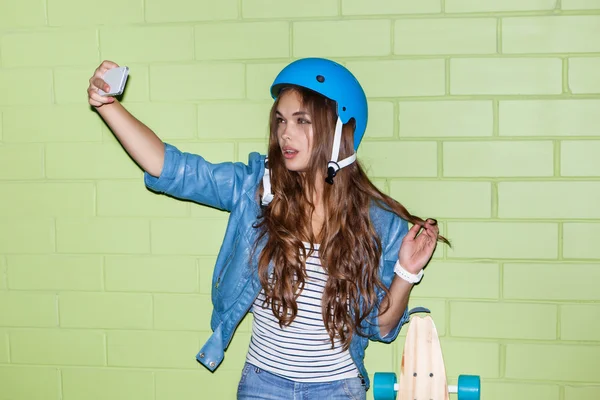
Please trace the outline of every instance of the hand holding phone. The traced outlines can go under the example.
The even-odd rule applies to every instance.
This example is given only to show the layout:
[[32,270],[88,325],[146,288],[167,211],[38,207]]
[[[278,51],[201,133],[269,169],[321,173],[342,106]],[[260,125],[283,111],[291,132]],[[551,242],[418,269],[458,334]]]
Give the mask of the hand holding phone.
[[98,89],[98,93],[103,96],[117,96],[122,94],[128,77],[129,68],[125,66],[123,67],[111,68],[104,74],[102,79],[108,84],[110,88],[109,92],[106,92],[101,89]]

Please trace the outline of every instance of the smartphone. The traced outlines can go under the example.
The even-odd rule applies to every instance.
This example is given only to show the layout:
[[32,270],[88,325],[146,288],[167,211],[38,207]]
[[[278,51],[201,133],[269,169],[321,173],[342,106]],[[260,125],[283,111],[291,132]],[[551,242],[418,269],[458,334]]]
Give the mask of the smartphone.
[[104,74],[103,79],[109,86],[110,88],[109,92],[106,92],[101,89],[98,91],[100,95],[105,96],[117,96],[122,94],[128,77],[129,68],[125,66],[110,69]]

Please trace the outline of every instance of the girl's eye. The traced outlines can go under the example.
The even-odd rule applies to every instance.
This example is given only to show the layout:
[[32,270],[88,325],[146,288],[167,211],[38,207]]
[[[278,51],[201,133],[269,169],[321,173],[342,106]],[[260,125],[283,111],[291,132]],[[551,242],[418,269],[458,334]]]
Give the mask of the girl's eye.
[[277,125],[278,124],[280,124],[284,122],[285,121],[281,118],[276,118]]
[[310,121],[306,119],[298,119],[298,124],[310,124]]

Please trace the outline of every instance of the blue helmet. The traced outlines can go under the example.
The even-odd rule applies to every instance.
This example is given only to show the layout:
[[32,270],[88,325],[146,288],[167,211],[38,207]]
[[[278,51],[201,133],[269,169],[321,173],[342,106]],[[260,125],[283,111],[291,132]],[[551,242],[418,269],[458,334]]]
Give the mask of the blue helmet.
[[276,98],[282,88],[288,85],[294,85],[309,89],[337,102],[337,114],[344,125],[353,117],[356,125],[354,135],[354,149],[357,150],[366,129],[368,114],[368,109],[366,96],[361,86],[352,73],[343,66],[331,60],[320,58],[304,58],[292,62],[281,71],[275,79],[270,89],[272,97]]

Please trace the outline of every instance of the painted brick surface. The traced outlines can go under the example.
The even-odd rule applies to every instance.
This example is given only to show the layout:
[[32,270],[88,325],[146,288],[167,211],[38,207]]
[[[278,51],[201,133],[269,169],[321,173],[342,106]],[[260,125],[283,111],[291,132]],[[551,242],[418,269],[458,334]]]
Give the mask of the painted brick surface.
[[[405,205],[414,215],[438,218],[441,232],[452,241],[452,249],[440,243],[421,283],[414,288],[409,305],[430,307],[440,334],[450,383],[465,373],[481,375],[486,400],[595,400],[600,397],[598,366],[600,279],[598,191],[600,136],[600,49],[598,43],[600,3],[595,0],[331,0],[295,2],[291,0],[105,0],[100,8],[118,13],[91,12],[84,2],[73,0],[0,1],[0,345],[0,400],[149,400],[208,398],[233,399],[251,337],[252,315],[242,320],[216,373],[210,373],[193,359],[210,334],[211,295],[214,264],[227,222],[227,213],[154,193],[144,187],[142,170],[132,162],[108,128],[86,102],[88,80],[100,61],[106,58],[131,68],[126,90],[120,101],[133,115],[182,151],[200,154],[212,162],[247,161],[249,152],[267,150],[270,86],[278,72],[291,60],[306,56],[325,56],[346,65],[363,85],[369,100],[369,124],[357,155],[376,186]],[[407,327],[393,344],[371,343],[364,359],[369,373],[398,370]]]
[[394,24],[394,54],[487,54],[496,53],[497,44],[496,35],[496,20],[492,18],[480,19],[475,18],[465,19],[455,18],[457,19],[421,19],[399,20]]
[[337,57],[366,56],[383,56],[391,54],[391,25],[389,20],[367,20],[363,21],[308,22],[298,22],[293,24],[293,34],[294,42],[293,53],[295,57],[328,57],[333,58]]
[[290,53],[289,44],[289,24],[285,22],[250,22],[246,23],[210,24],[195,25],[195,51],[196,59],[202,60],[221,59],[243,59],[287,57]]
[[491,101],[439,101],[418,101],[413,102],[403,101],[399,103],[399,135],[414,137],[467,137],[472,136],[477,137],[493,135],[493,105]]

